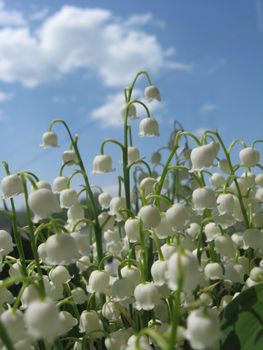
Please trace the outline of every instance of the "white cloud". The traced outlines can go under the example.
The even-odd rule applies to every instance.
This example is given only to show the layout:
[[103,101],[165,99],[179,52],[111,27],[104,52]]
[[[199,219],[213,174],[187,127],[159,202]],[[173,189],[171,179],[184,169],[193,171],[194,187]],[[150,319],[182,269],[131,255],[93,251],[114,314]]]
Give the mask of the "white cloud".
[[[132,27],[124,27],[125,20],[116,19],[110,11],[97,8],[81,8],[73,6],[64,6],[59,11],[48,17],[39,26],[35,32],[30,31],[29,25],[19,28],[4,27],[0,32],[0,80],[7,82],[19,82],[28,87],[33,87],[45,82],[59,78],[64,74],[79,69],[83,69],[97,73],[102,79],[103,84],[109,86],[123,86],[132,80],[137,71],[145,68],[151,73],[155,73],[163,69],[187,71],[191,70],[191,65],[174,61],[171,57],[172,48],[163,49],[156,36]],[[134,17],[130,16],[130,20],[135,21]],[[143,20],[147,22],[147,15]]]
[[5,4],[3,0],[0,0],[0,26],[20,26],[25,25],[26,22],[24,17],[22,13],[18,11],[12,10],[8,10],[5,8]]
[[[111,94],[107,96],[104,104],[90,112],[92,119],[99,121],[102,128],[113,127],[122,127],[123,123],[121,113],[121,107],[125,104],[124,97],[124,93],[119,93],[115,94]],[[159,110],[163,108],[164,106],[163,102],[154,101],[148,105],[143,98],[143,94],[141,90],[135,89],[133,92],[133,99],[138,98],[146,104],[152,114],[156,114]],[[146,112],[144,108],[140,105],[136,103],[137,117],[146,116]],[[156,115],[153,116],[156,117]]]
[[163,29],[166,25],[164,21],[155,19],[152,13],[146,13],[144,14],[137,14],[131,15],[128,19],[124,24],[124,25],[128,27],[131,26],[143,26],[147,24],[152,24],[157,26]]
[[8,93],[1,91],[0,92],[0,103],[7,102],[11,100],[14,96],[14,94],[12,93]]
[[209,103],[204,103],[201,107],[200,111],[203,113],[209,113],[213,112],[217,110],[217,106],[215,104]]

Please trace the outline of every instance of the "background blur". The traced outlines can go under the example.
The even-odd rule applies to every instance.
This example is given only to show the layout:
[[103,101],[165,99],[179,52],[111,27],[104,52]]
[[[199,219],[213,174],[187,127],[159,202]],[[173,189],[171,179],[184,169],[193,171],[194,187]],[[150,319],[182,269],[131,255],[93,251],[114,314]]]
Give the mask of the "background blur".
[[[133,121],[134,144],[140,148],[141,154],[149,159],[153,150],[167,143],[175,119],[179,120],[186,130],[199,133],[206,129],[218,128],[227,144],[234,138],[242,138],[248,143],[255,139],[262,138],[263,122],[263,0],[180,1],[176,0],[158,1],[134,0],[129,2],[121,0],[70,0],[66,1],[58,0],[0,0],[0,159],[8,161],[12,172],[28,169],[34,172],[43,180],[51,181],[58,174],[63,150],[67,149],[69,144],[65,131],[59,125],[54,129],[59,137],[60,148],[44,150],[39,147],[42,133],[46,131],[51,120],[58,117],[66,120],[74,133],[78,133],[82,155],[90,173],[94,155],[99,153],[100,143],[106,137],[122,138],[122,125],[119,110],[123,102],[123,87],[130,83],[138,70],[148,70],[161,92],[162,102],[151,107],[153,116],[159,120],[161,134],[160,138],[142,139],[138,137],[138,121]],[[91,182],[104,185],[106,190],[111,191],[116,187],[116,173],[98,177],[91,176]],[[117,148],[108,144],[105,151],[111,154],[117,168],[121,157]],[[136,90],[136,95],[140,96],[146,84],[142,79]],[[0,172],[1,178],[5,175],[1,167]]]

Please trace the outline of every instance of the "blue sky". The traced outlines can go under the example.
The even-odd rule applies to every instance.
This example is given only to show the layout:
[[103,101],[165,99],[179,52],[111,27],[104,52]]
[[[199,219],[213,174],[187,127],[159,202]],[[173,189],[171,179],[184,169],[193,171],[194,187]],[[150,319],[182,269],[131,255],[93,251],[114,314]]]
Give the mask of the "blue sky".
[[[106,137],[122,138],[121,123],[118,119],[123,87],[128,84],[136,70],[147,69],[161,92],[162,102],[153,106],[152,113],[159,119],[161,135],[158,139],[137,139],[138,121],[133,122],[134,143],[141,148],[141,155],[149,157],[154,149],[166,144],[174,119],[178,119],[186,130],[197,132],[203,129],[219,129],[227,143],[236,138],[241,138],[248,142],[262,137],[263,123],[263,66],[263,0],[252,0],[188,1],[170,0],[165,2],[140,0],[129,2],[121,0],[73,1],[0,0],[0,159],[9,161],[12,172],[24,169],[35,171],[40,178],[51,181],[57,174],[61,160],[61,154],[68,146],[66,135],[60,126],[55,129],[59,137],[60,148],[45,151],[39,148],[42,133],[47,129],[50,121],[57,117],[65,119],[73,131],[79,133],[81,151],[89,173],[94,156],[98,154],[101,141]],[[91,178],[91,182],[111,185],[117,174]],[[113,157],[114,163],[118,164],[120,157],[119,150],[110,145],[107,150]],[[144,90],[145,84],[142,80],[137,89],[139,94]],[[1,178],[4,171],[0,170]]]

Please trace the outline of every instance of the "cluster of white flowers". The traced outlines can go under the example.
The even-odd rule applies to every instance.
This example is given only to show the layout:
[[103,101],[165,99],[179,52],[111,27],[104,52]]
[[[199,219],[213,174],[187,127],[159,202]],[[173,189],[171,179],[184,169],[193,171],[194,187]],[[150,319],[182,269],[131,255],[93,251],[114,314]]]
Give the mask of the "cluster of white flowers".
[[[132,100],[132,90],[139,76],[146,76],[149,84],[145,90],[145,101],[160,100],[160,91],[152,84],[147,72],[139,72],[130,88],[125,89],[125,103],[121,111],[124,124],[124,143],[108,138],[102,143],[101,154],[95,156],[92,173],[105,173],[114,170],[111,156],[104,154],[105,145],[110,141],[121,148],[123,174],[119,178],[119,195],[114,197],[100,189],[96,196],[79,153],[77,139],[73,137],[64,121],[60,120],[53,121],[48,132],[43,134],[42,143],[43,148],[58,146],[58,137],[53,131],[55,124],[64,124],[71,140],[70,149],[63,152],[61,169],[52,186],[29,172],[10,174],[8,165],[4,163],[6,173],[1,182],[2,193],[7,207],[12,226],[10,233],[0,227],[0,268],[6,277],[0,282],[0,349],[32,350],[49,349],[147,350],[152,349],[168,350],[190,348],[203,350],[212,348],[220,341],[221,333],[219,313],[242,291],[263,281],[263,177],[259,151],[255,147],[257,142],[248,147],[242,142],[238,162],[233,164],[231,154],[237,142],[227,149],[217,131],[206,131],[200,140],[196,136],[177,128],[172,132],[168,146],[154,152],[151,159],[152,167],[141,157],[139,149],[132,145],[130,122],[137,123],[136,103],[144,106],[147,116],[139,124],[139,136],[159,136],[158,121],[152,118],[146,104],[138,100]],[[15,200],[17,195],[24,196],[28,222],[25,227],[19,227],[15,209]],[[80,189],[71,187],[71,179],[78,174],[84,177]],[[32,252],[25,251],[24,239],[30,240]],[[71,172],[70,164],[76,168],[67,176],[62,175],[66,169]],[[86,200],[80,200],[82,193],[86,193]]]

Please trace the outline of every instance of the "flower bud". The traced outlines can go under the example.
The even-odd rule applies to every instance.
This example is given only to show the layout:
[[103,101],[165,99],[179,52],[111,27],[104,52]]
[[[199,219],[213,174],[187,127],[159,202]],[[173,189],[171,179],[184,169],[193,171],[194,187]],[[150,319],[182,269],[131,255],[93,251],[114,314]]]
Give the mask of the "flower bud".
[[152,102],[154,100],[161,101],[161,98],[159,90],[156,86],[152,85],[148,86],[147,86],[144,91],[144,95],[147,102]]
[[146,229],[147,228],[151,228],[149,227],[155,228],[160,224],[161,220],[160,212],[158,208],[153,206],[154,205],[146,205],[141,208],[138,214],[138,216],[142,221]]
[[94,174],[98,174],[110,172],[114,171],[114,169],[112,167],[112,160],[110,156],[108,155],[103,154],[95,156],[95,157],[93,161],[93,169],[92,173]]
[[44,148],[54,147],[58,147],[58,140],[57,136],[54,132],[50,131],[46,132],[42,135],[42,144],[40,146]]
[[239,157],[241,166],[246,167],[253,167],[258,163],[260,159],[260,155],[258,151],[251,147],[246,147],[248,148],[243,148],[239,153]]
[[151,177],[145,177],[140,183],[140,188],[142,191],[143,189],[146,196],[152,193],[153,193],[153,189],[156,182],[157,182],[156,179],[155,179]]
[[160,135],[159,130],[159,126],[157,120],[154,120],[156,119],[145,117],[147,118],[142,119],[139,125],[139,136],[158,136]]
[[23,193],[23,188],[22,183],[20,177],[16,174],[11,174],[13,175],[8,175],[3,178],[1,182],[2,191],[3,195],[3,198],[11,198],[22,193]]
[[220,194],[217,198],[217,204],[218,204],[217,208],[220,214],[221,215],[228,214],[232,214],[234,209],[234,199],[232,194]]
[[129,148],[128,146],[128,164],[132,164],[131,163],[138,160],[139,158],[140,160],[140,153],[138,148],[130,146]]
[[222,175],[218,173],[214,173],[210,178],[210,181],[212,185],[216,187],[220,187],[224,185],[225,183],[225,179]]

